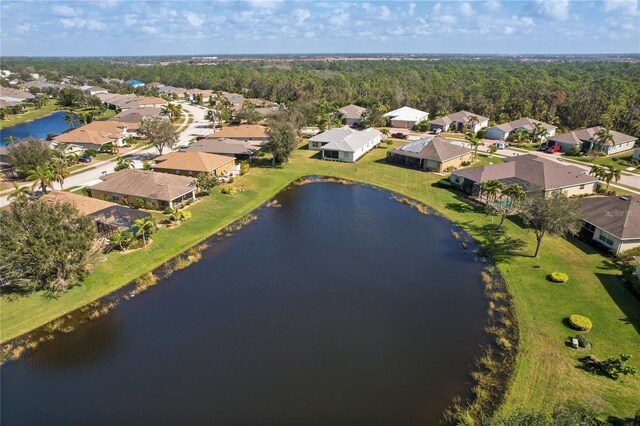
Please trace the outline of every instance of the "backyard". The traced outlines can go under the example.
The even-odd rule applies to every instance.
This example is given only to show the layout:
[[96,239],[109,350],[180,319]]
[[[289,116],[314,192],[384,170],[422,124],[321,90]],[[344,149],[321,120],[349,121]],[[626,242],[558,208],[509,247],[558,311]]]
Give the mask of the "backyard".
[[[493,257],[514,297],[520,328],[520,345],[514,376],[502,408],[505,413],[521,408],[546,410],[558,402],[575,400],[605,414],[620,417],[631,417],[638,408],[640,380],[625,376],[617,381],[588,373],[579,368],[578,358],[590,354],[602,358],[623,353],[635,354],[632,364],[640,367],[640,304],[617,278],[618,270],[603,254],[576,240],[545,237],[540,258],[532,258],[535,242],[533,234],[508,220],[500,233],[495,231],[498,219],[474,208],[460,194],[437,186],[442,176],[385,164],[386,149],[375,149],[355,164],[322,161],[312,157],[317,153],[305,148],[295,150],[290,163],[280,168],[255,167],[235,184],[245,190],[232,195],[222,195],[219,190],[190,207],[194,218],[173,229],[160,229],[149,249],[123,254],[112,251],[104,262],[98,262],[84,283],[51,300],[41,293],[10,297],[3,295],[0,301],[1,340],[6,341],[113,291],[149,271],[255,209],[296,179],[309,175],[324,175],[357,181],[385,188],[429,205],[458,224],[483,244]],[[588,336],[594,348],[586,353],[573,350],[566,345],[568,337],[577,334],[564,325],[564,319],[575,313],[588,316],[595,324]],[[567,273],[571,279],[565,284],[553,284],[545,276],[555,271]],[[488,157],[481,157],[482,162],[489,161]]]

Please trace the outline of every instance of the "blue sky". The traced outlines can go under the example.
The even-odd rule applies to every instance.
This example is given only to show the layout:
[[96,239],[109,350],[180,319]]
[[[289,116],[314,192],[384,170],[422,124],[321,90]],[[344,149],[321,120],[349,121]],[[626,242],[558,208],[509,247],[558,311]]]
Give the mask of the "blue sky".
[[573,1],[569,0],[504,1],[500,0],[465,1],[320,1],[316,2],[271,0],[206,1],[133,1],[129,0],[77,1],[12,1],[2,0],[0,49],[4,56],[27,55],[54,56],[287,53],[377,53],[381,52],[410,53],[640,53],[640,16],[638,0]]

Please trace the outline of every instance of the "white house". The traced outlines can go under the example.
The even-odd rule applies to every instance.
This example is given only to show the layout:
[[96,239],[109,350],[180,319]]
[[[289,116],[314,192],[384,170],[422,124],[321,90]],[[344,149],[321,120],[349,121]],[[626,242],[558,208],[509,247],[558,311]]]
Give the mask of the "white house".
[[581,129],[551,137],[549,139],[548,146],[559,145],[562,152],[569,151],[576,148],[580,151],[588,151],[593,150],[605,153],[609,155],[632,150],[638,138],[613,130],[609,130],[613,139],[604,143],[599,143],[598,132],[604,128],[599,126],[589,128]]
[[[452,130],[459,131],[471,127],[468,130],[474,133],[483,128],[487,127],[489,122],[489,118],[463,110],[461,111],[447,115],[431,121],[429,126],[429,130],[433,131],[437,129],[444,131]],[[475,123],[471,126],[469,126],[471,122]]]
[[101,87],[95,86],[84,85],[79,88],[81,90],[87,93],[91,96],[93,96],[99,94],[105,94],[109,92],[105,89]]
[[391,111],[383,115],[388,121],[391,127],[400,128],[412,128],[417,123],[424,120],[428,120],[429,113],[405,106],[404,107]]
[[500,140],[505,140],[513,133],[523,130],[533,132],[536,124],[541,124],[547,132],[546,137],[549,138],[555,135],[557,127],[537,120],[525,117],[520,119],[487,128],[486,137],[487,139]]
[[371,128],[359,131],[347,127],[343,128],[332,129],[322,133],[310,139],[310,148],[313,143],[313,148],[322,152],[322,159],[329,160],[347,162],[355,162],[362,156],[381,142],[383,136],[381,132],[375,129]]
[[360,125],[363,119],[363,115],[366,111],[366,108],[361,107],[357,105],[351,104],[341,108],[338,111],[339,116],[345,120],[345,124],[350,126],[353,125]]

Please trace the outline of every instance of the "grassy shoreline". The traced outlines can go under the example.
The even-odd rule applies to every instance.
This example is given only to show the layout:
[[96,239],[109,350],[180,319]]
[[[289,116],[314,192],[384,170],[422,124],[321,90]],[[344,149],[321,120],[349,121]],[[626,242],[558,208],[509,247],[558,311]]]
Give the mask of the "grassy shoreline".
[[57,103],[55,99],[50,99],[44,107],[23,113],[22,114],[12,115],[5,120],[0,120],[0,129],[4,129],[10,127],[39,119],[49,115],[57,111]]
[[[640,354],[640,304],[616,278],[617,272],[602,254],[576,241],[546,237],[540,259],[530,258],[534,245],[534,235],[507,220],[504,235],[493,232],[497,219],[476,211],[459,195],[435,186],[441,176],[384,164],[385,149],[375,149],[356,164],[326,162],[311,158],[314,152],[299,148],[294,154],[291,163],[282,168],[254,168],[236,184],[246,189],[231,197],[217,193],[191,206],[195,218],[174,229],[162,229],[150,249],[127,254],[110,253],[105,262],[99,262],[85,283],[49,302],[42,293],[10,300],[3,296],[0,302],[1,341],[6,341],[112,292],[218,231],[230,223],[249,213],[282,190],[292,181],[307,175],[334,176],[380,187],[426,204],[457,224],[479,241],[492,255],[513,296],[520,326],[520,346],[512,382],[501,410],[507,414],[518,408],[547,409],[559,402],[574,399],[608,415],[630,416],[635,412],[640,395],[640,380],[625,377],[617,381],[589,374],[577,368],[577,359],[590,353],[601,358],[622,353]],[[588,336],[595,348],[588,352],[577,352],[565,346],[566,337],[576,334],[563,325],[563,319],[574,313],[585,314],[594,321],[594,329]],[[546,275],[554,271],[568,272],[571,281],[563,286],[546,281]],[[636,355],[631,364],[638,366],[640,361]]]

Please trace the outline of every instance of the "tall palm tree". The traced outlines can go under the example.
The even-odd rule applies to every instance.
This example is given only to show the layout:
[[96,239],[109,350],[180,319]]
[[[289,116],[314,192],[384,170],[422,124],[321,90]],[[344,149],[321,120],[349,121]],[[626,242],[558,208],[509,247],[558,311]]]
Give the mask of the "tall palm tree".
[[[595,140],[601,147],[605,146],[610,143],[612,144],[615,140],[609,128],[603,127],[595,134]],[[589,150],[592,150],[594,146],[594,141],[592,138],[590,145]]]
[[61,154],[63,162],[66,164],[67,162],[67,152],[70,148],[70,144],[62,142],[57,142],[55,145],[55,150]]
[[474,129],[477,124],[478,124],[479,120],[477,116],[473,115],[471,115],[468,120],[466,125],[469,131],[470,132],[474,132]]
[[[511,184],[502,190],[501,195],[507,198],[508,207],[511,213],[513,213],[512,209],[524,199],[526,195],[523,189],[520,185],[516,184]],[[501,229],[507,214],[503,214],[500,222],[497,229]]]
[[72,113],[68,113],[64,116],[64,120],[66,124],[67,124],[69,128],[74,128],[76,123],[77,119],[76,115]]
[[60,184],[60,189],[64,191],[64,180],[71,175],[66,166],[66,163],[59,162],[53,167],[52,171],[52,180]]
[[147,236],[151,234],[155,225],[153,219],[149,217],[144,217],[146,218],[141,218],[137,219],[132,223],[135,229],[134,234],[136,236],[142,236],[143,240],[144,247],[146,248],[147,244],[147,239],[146,241]]
[[617,183],[621,177],[621,171],[610,165],[607,165],[602,169],[601,178],[607,184],[604,192],[608,192],[609,187],[612,180],[613,180]]
[[470,143],[474,150],[473,155],[474,162],[477,158],[477,154],[480,144],[481,144],[480,139],[479,139],[472,133],[470,132],[465,135],[466,140]]
[[532,134],[532,138],[535,142],[539,142],[539,147],[541,146],[544,139],[548,134],[548,130],[546,129],[542,123],[535,123],[534,126]]
[[504,184],[497,180],[489,180],[482,183],[481,190],[485,195],[487,202],[493,202],[504,189]]
[[28,171],[26,179],[29,181],[34,181],[34,186],[39,184],[43,194],[46,193],[47,187],[51,185],[54,180],[54,176],[52,171],[49,166],[37,166],[33,169]]
[[20,186],[16,183],[18,182],[13,182],[13,189],[11,193],[9,194],[8,199],[14,199],[17,201],[24,201],[28,200],[28,199],[31,194],[31,192],[28,187],[24,186]]

